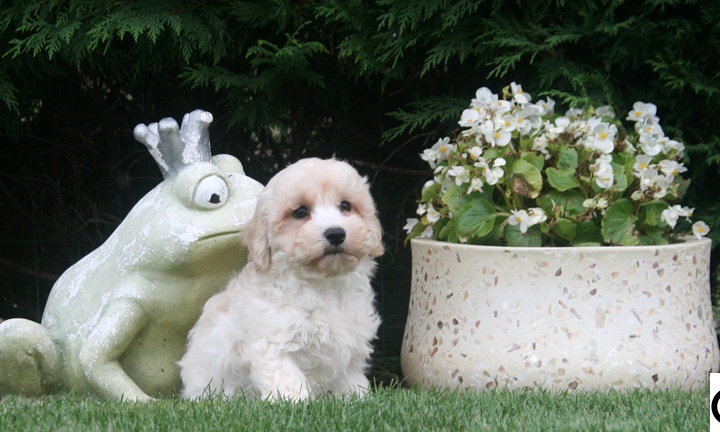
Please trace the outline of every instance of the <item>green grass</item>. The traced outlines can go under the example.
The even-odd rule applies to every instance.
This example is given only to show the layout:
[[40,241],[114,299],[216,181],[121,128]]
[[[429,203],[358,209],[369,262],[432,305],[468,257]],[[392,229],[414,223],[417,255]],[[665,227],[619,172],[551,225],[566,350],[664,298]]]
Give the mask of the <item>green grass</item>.
[[640,391],[603,394],[555,394],[539,391],[496,391],[480,393],[454,392],[439,390],[408,390],[387,387],[376,390],[363,399],[348,402],[330,398],[295,404],[282,402],[273,404],[242,399],[226,400],[219,398],[196,402],[174,399],[168,399],[144,404],[100,401],[91,397],[71,395],[59,395],[28,399],[10,396],[0,401],[0,431],[261,431],[268,430],[293,431],[329,430],[334,431],[481,431],[485,430],[534,431],[572,430],[591,431],[625,430],[630,431],[699,431],[709,429],[709,398],[706,392],[665,391],[661,392]]

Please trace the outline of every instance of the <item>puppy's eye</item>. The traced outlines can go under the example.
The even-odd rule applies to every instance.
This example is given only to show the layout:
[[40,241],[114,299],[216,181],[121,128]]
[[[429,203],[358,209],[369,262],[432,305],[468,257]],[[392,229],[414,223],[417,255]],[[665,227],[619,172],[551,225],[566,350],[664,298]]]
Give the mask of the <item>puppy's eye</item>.
[[340,210],[346,212],[350,211],[352,208],[351,204],[347,201],[342,201],[340,204]]
[[301,206],[299,207],[293,211],[292,216],[297,219],[303,219],[308,216],[309,212],[306,206]]

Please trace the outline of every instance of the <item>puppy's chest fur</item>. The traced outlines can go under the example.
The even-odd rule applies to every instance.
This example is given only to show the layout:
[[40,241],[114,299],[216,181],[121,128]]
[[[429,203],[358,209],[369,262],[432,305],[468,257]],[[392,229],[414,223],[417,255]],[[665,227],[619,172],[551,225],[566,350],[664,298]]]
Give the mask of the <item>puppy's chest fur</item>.
[[374,294],[365,273],[357,272],[340,277],[310,282],[294,280],[275,280],[268,284],[256,280],[244,285],[257,288],[237,303],[253,309],[254,318],[260,321],[251,326],[253,330],[244,337],[245,343],[264,340],[292,356],[299,367],[308,374],[319,368],[343,368],[355,357],[366,358],[370,355],[369,341],[373,340],[380,322],[374,307]]
[[[342,286],[329,285],[320,289],[316,286],[309,288],[302,288],[288,296],[277,324],[275,337],[285,341],[287,351],[295,351],[297,362],[306,363],[309,368],[316,362],[324,363],[324,357],[333,357],[339,353],[348,353],[354,351],[372,337],[377,327],[375,323],[378,319],[372,305],[373,301],[371,292],[365,291],[351,291]],[[272,340],[274,335],[269,335]]]

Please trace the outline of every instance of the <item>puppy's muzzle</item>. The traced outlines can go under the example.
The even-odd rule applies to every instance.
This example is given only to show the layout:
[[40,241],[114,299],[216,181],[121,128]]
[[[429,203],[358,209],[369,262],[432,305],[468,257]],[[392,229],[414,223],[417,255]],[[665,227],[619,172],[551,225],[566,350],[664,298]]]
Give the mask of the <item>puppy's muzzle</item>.
[[346,237],[346,233],[344,229],[337,227],[329,228],[324,232],[325,239],[330,244],[335,251],[344,243]]

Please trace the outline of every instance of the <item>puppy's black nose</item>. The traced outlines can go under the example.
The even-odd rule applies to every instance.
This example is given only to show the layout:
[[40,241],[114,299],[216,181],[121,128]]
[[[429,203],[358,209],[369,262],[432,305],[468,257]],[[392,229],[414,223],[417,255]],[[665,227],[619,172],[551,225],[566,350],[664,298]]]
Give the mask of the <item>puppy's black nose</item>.
[[346,233],[344,229],[336,227],[332,228],[325,230],[324,235],[328,242],[333,246],[337,246],[341,245],[344,241],[346,237]]

